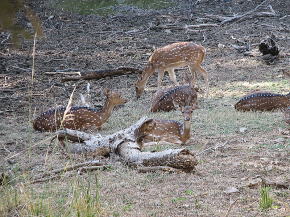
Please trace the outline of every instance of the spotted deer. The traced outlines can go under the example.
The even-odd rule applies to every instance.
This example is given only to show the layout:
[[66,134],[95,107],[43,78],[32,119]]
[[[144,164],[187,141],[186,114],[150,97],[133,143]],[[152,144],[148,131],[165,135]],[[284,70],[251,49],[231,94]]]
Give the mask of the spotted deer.
[[164,142],[176,144],[180,144],[184,145],[189,140],[190,136],[191,126],[192,112],[195,108],[192,106],[181,107],[183,118],[183,123],[173,120],[150,119],[143,124],[138,130],[136,137],[138,138],[137,140],[142,146],[144,143],[157,142]]
[[269,111],[281,109],[285,109],[290,106],[290,92],[286,95],[270,93],[271,92],[256,92],[249,94],[240,99],[235,105],[235,109],[239,111]]
[[78,129],[85,129],[95,127],[98,129],[108,120],[115,106],[126,103],[128,101],[122,97],[119,93],[112,91],[108,89],[104,89],[104,94],[107,98],[105,103],[102,109],[91,108],[84,106],[77,106],[71,107],[67,113],[65,114],[66,107],[62,107],[54,109],[51,109],[43,113],[33,121],[33,129],[40,131],[55,131],[61,128]]
[[176,109],[176,106],[180,107],[189,106],[194,106],[196,109],[197,101],[197,93],[196,88],[195,88],[190,85],[183,85],[181,86],[173,87],[157,91],[153,97],[152,104],[150,111],[153,112],[163,111],[168,112]]
[[158,49],[154,51],[149,60],[135,86],[136,90],[136,95],[138,99],[144,91],[147,82],[150,76],[156,71],[158,72],[158,89],[160,89],[162,80],[164,75],[164,72],[167,71],[171,80],[173,81],[175,85],[178,85],[175,74],[174,69],[186,66],[188,66],[190,71],[193,76],[193,84],[196,79],[196,73],[200,73],[203,77],[206,83],[206,94],[208,97],[208,75],[207,71],[200,66],[204,59],[206,51],[204,47],[191,42],[177,42]]

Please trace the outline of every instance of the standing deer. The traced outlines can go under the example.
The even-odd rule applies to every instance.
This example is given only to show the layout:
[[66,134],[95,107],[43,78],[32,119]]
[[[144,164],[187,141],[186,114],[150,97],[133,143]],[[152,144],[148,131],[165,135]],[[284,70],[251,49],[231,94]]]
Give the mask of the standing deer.
[[290,105],[285,111],[284,115],[285,117],[285,121],[289,126],[290,124]]
[[251,94],[249,94],[240,99],[235,105],[235,109],[239,111],[270,111],[280,109],[284,109],[290,106],[290,92],[286,95],[270,93],[271,92],[255,92]]
[[97,109],[83,106],[79,107],[80,106],[71,107],[67,113],[65,114],[66,107],[61,107],[56,109],[52,109],[45,112],[35,119],[33,123],[33,129],[40,131],[55,131],[61,128],[61,127],[65,128],[74,129],[84,129],[92,127],[100,128],[108,119],[111,115],[113,108],[118,105],[123,104],[127,102],[127,100],[121,97],[119,93],[112,91],[108,89],[104,89],[104,93],[107,98],[103,108],[99,110]]
[[177,42],[158,49],[154,51],[149,60],[140,78],[135,85],[136,89],[136,95],[138,99],[144,91],[145,86],[150,76],[156,71],[158,72],[158,88],[160,88],[163,77],[165,71],[168,71],[170,79],[174,82],[175,85],[178,85],[175,74],[174,69],[186,66],[188,66],[193,76],[193,84],[196,78],[196,73],[200,73],[203,77],[206,83],[206,94],[208,97],[208,75],[207,71],[200,66],[204,59],[205,55],[205,49],[203,46],[195,44],[191,42]]
[[181,107],[182,114],[184,119],[183,124],[177,121],[172,120],[168,120],[150,119],[143,124],[138,130],[136,137],[138,138],[137,140],[140,144],[151,142],[160,142],[160,141],[177,144],[186,144],[186,143],[190,137],[191,126],[192,112],[195,108],[192,106]]

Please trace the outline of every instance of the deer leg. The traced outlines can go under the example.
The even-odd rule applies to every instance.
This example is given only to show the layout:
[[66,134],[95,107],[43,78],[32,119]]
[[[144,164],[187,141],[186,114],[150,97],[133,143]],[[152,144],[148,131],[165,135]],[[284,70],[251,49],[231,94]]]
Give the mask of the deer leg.
[[197,70],[195,66],[193,65],[189,65],[189,69],[192,75],[192,85],[194,85],[196,80],[196,76],[197,78],[196,74],[196,70]]
[[158,89],[162,88],[161,87],[162,82],[164,75],[164,70],[158,70]]
[[167,70],[169,74],[169,76],[171,80],[171,82],[172,80],[177,87],[179,84],[176,79],[176,75],[173,68],[171,68]]
[[206,97],[208,97],[209,91],[209,86],[208,75],[207,71],[200,66],[198,66],[197,69],[198,70],[200,74],[202,74],[203,77],[205,81],[206,85]]

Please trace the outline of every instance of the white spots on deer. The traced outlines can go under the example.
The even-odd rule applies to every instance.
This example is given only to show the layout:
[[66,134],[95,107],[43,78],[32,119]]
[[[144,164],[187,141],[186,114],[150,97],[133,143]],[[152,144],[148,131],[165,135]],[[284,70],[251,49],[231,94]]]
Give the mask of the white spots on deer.
[[34,121],[33,125],[35,130],[48,131],[54,131],[60,128],[63,119],[63,127],[71,129],[82,129],[88,127],[94,126],[99,127],[105,123],[111,115],[111,113],[116,105],[124,104],[127,100],[123,98],[119,93],[106,89],[105,88],[104,92],[107,97],[105,104],[101,112],[96,109],[88,107],[77,107],[79,106],[72,107],[66,115],[64,115],[65,109],[66,108],[62,107],[57,109],[49,110],[43,113],[37,118]]

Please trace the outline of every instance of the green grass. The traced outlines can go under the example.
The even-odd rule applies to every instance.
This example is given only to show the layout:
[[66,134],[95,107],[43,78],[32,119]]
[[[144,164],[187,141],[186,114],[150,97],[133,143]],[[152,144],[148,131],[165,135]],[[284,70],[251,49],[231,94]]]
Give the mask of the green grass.
[[[102,216],[104,213],[101,203],[100,194],[100,186],[96,175],[94,176],[90,176],[86,178],[81,177],[77,177],[71,180],[69,185],[65,185],[60,183],[57,185],[50,183],[34,188],[32,186],[26,185],[11,186],[7,185],[0,188],[0,216],[10,216],[14,215],[19,216],[69,216],[92,217]],[[63,180],[64,184],[65,180]]]
[[270,190],[272,190],[268,187],[262,187],[260,191],[260,200],[259,205],[262,210],[266,210],[272,207],[273,205],[273,200],[269,193]]

